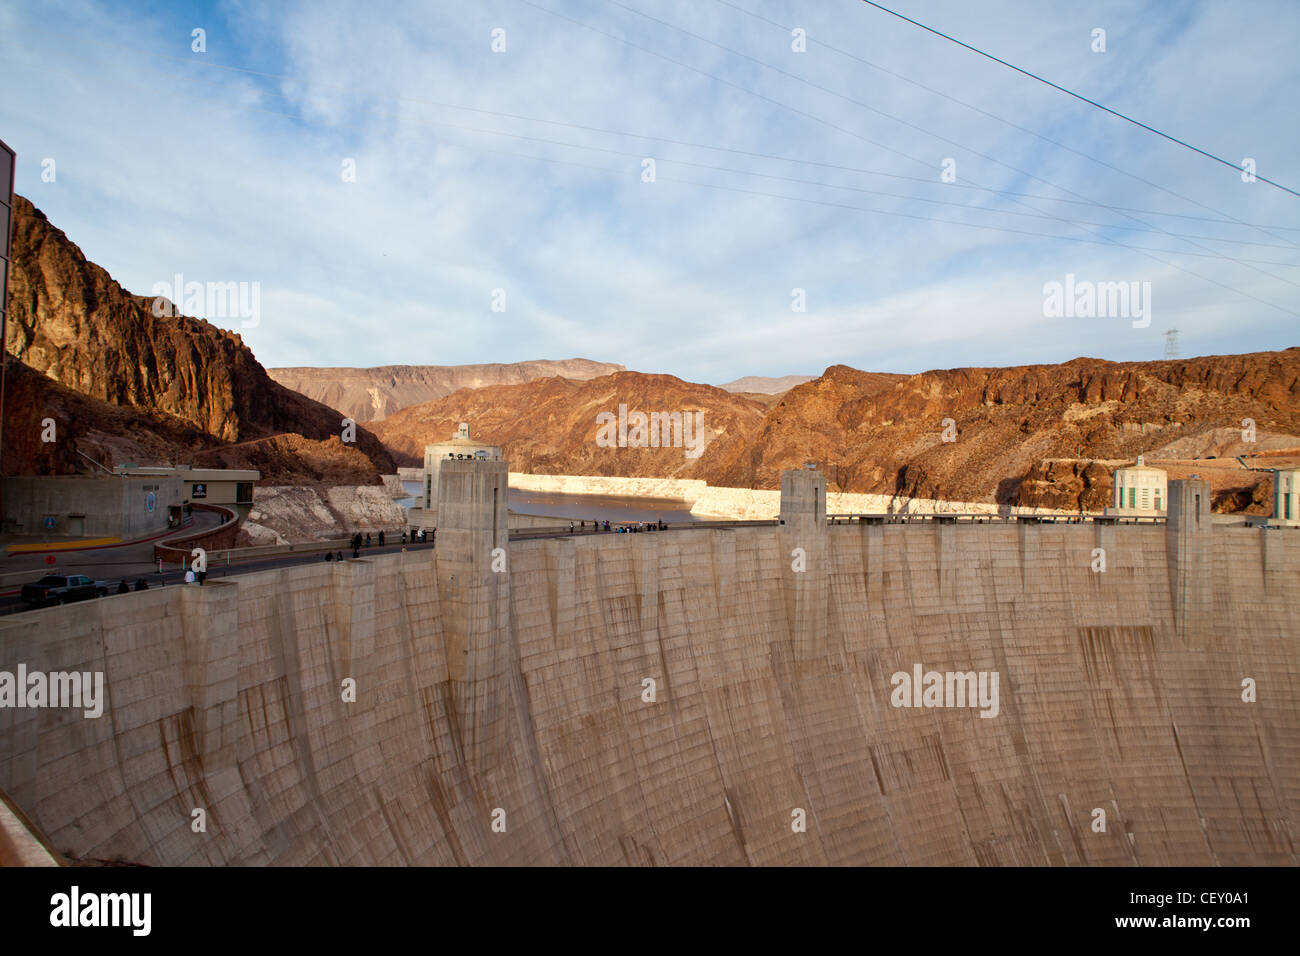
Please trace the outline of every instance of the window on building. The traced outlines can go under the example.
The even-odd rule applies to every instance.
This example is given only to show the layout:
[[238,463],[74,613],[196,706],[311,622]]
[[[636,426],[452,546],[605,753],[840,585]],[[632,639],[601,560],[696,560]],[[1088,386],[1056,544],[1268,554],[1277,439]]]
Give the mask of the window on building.
[[1157,489],[1154,494],[1155,510],[1162,510],[1162,496],[1160,490]]
[[1136,488],[1132,486],[1129,490],[1129,503],[1128,507],[1131,509],[1136,509]]
[[241,504],[248,504],[253,502],[253,482],[236,482],[236,503]]

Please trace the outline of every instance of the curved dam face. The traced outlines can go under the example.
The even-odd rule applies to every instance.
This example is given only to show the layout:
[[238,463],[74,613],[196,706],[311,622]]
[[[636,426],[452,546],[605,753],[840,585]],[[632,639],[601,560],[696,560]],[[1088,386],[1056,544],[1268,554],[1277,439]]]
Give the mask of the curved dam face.
[[[1296,864],[1300,792],[1300,533],[1214,526],[1190,482],[1174,484],[1168,525],[826,524],[821,480],[794,473],[783,489],[782,526],[507,542],[504,463],[447,463],[437,550],[278,570],[24,614],[0,626],[0,669],[103,672],[106,702],[99,719],[70,708],[0,708],[0,786],[66,855],[155,864],[794,864],[1115,865]],[[975,675],[971,700],[957,704],[947,689],[902,688],[916,670]]]

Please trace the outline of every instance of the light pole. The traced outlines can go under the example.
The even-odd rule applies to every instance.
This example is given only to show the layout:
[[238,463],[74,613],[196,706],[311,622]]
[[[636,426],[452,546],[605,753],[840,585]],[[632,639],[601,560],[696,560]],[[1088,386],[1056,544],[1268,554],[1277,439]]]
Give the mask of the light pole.
[[0,215],[5,221],[4,243],[0,250],[0,528],[3,524],[3,431],[4,409],[5,367],[8,355],[7,350],[8,277],[13,229],[14,182],[16,153],[8,145],[0,140],[0,206]]

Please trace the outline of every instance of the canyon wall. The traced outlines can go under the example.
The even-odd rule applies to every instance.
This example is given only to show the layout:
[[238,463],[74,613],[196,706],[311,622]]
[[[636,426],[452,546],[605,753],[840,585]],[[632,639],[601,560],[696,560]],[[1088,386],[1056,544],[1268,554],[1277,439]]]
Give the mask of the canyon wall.
[[[824,488],[815,475],[790,488],[781,526],[550,539],[506,544],[507,570],[492,571],[491,546],[504,544],[503,471],[475,478],[470,462],[446,491],[437,550],[288,568],[15,615],[0,623],[0,668],[104,671],[108,704],[98,720],[72,710],[0,708],[0,785],[63,853],[79,858],[182,864],[1296,864],[1300,798],[1300,532],[1215,526],[1191,481],[1171,508],[1169,525],[910,524],[826,526]],[[893,673],[998,672],[998,707],[893,707]],[[794,569],[793,549],[805,549],[806,570]],[[206,831],[194,832],[195,809],[205,810]],[[1105,548],[1106,571],[1095,572],[1096,548]],[[1244,679],[1258,696],[1243,702]]]

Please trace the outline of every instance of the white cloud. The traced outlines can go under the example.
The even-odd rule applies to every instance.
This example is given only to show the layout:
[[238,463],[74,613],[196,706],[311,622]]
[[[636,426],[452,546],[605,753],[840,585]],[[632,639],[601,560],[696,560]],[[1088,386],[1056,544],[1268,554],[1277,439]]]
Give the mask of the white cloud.
[[[190,53],[191,14],[123,14],[114,3],[68,2],[0,10],[0,53],[10,68],[3,137],[19,151],[19,189],[128,288],[140,292],[178,272],[197,279],[261,281],[263,323],[243,335],[265,365],[361,365],[499,361],[583,355],[702,381],[819,370],[836,363],[886,371],[1057,360],[1083,354],[1122,359],[1160,357],[1165,326],[1182,328],[1184,353],[1280,348],[1294,343],[1295,317],[1126,249],[936,223],[936,218],[1059,236],[1094,237],[1076,224],[999,214],[1001,210],[1137,225],[1117,212],[948,187],[937,181],[944,158],[955,157],[960,183],[1067,198],[1067,190],[1115,205],[1215,216],[1156,185],[1250,222],[1297,224],[1295,199],[1076,102],[868,7],[739,2],[774,20],[808,29],[809,52],[792,54],[787,33],[712,2],[630,0],[629,5],[844,94],[831,95],[601,2],[538,2],[628,41],[618,42],[513,0],[400,8],[383,16],[342,0],[262,6],[241,0],[202,13],[209,53]],[[1227,156],[1256,155],[1262,173],[1291,184],[1300,179],[1290,101],[1300,68],[1285,49],[1300,15],[1290,4],[1265,4],[1267,21],[1211,5],[1187,9],[1113,2],[1083,11],[1068,3],[981,6],[901,3],[904,12]],[[1156,281],[1156,319],[1142,336],[1043,321],[1041,284],[1070,272],[1106,280]],[[1247,265],[1167,253],[1160,258],[1294,312],[1300,268]],[[1143,177],[1147,185],[824,49],[820,39]],[[439,103],[925,178],[924,183],[796,164],[471,111]],[[1286,244],[1300,234],[1142,214],[1137,218],[1169,231]],[[676,160],[973,204],[979,211],[697,168]],[[1300,251],[1198,241],[1229,256],[1297,262]],[[1184,239],[1107,229],[1119,243],[1200,252]],[[784,104],[787,109],[629,46],[644,46]],[[40,182],[40,158],[58,158],[59,182]],[[448,126],[485,128],[575,145],[512,139]],[[641,183],[641,156],[657,158],[659,182]],[[1108,29],[1108,53],[1090,52],[1091,27]],[[880,215],[774,196],[885,210],[923,218]],[[807,289],[809,312],[790,313],[790,289]],[[491,29],[506,28],[508,53],[491,53]],[[932,133],[904,126],[842,98],[862,101]],[[507,289],[508,312],[490,311],[491,289]],[[356,160],[357,182],[342,181],[343,160]]]

